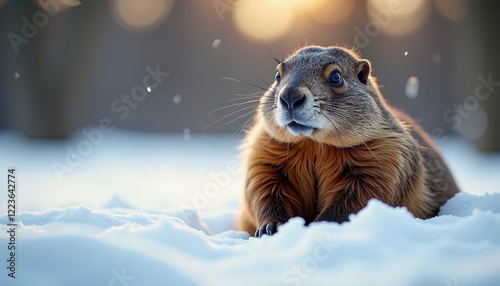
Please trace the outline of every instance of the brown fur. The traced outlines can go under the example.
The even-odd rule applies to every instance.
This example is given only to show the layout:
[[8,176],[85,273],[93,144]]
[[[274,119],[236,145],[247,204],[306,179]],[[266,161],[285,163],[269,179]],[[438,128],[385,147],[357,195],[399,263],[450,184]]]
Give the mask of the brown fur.
[[[392,206],[404,206],[417,217],[423,219],[436,215],[440,206],[456,193],[458,189],[447,167],[427,135],[405,115],[390,107],[379,92],[374,78],[370,76],[370,64],[352,52],[341,48],[306,47],[300,50],[278,66],[282,81],[274,83],[261,100],[254,126],[249,131],[243,145],[246,175],[246,185],[238,225],[239,229],[252,233],[260,229],[264,234],[267,224],[282,223],[295,216],[303,217],[309,223],[316,221],[329,221],[342,222],[348,220],[348,216],[361,210],[369,200],[375,198]],[[287,116],[288,112],[308,124],[320,122],[311,135],[293,135],[278,118]],[[284,109],[285,104],[278,99],[285,93],[298,90],[305,93],[307,102],[292,111]],[[333,69],[340,69],[345,82],[342,87],[330,87],[326,80]]]

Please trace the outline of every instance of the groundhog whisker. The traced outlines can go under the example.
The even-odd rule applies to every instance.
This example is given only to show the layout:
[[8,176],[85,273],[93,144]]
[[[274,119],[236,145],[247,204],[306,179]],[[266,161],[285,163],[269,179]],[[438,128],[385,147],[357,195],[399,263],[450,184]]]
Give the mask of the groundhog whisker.
[[276,91],[272,85],[272,84],[259,77],[259,78],[266,86],[270,86],[269,87],[268,89],[272,89],[275,93]]
[[245,110],[249,108],[253,108],[253,106],[248,106],[246,107],[241,109],[230,113],[226,115],[221,118],[218,119],[207,126],[203,131],[204,132],[209,128],[215,124],[220,122],[225,119],[233,115]]
[[[244,129],[245,129],[247,125],[254,117],[252,116],[250,117],[238,128],[233,132],[233,136],[236,132],[238,137]],[[256,108],[251,112],[253,113],[257,111],[258,109],[258,107]]]
[[281,61],[274,56],[274,55],[269,48],[265,42],[264,43],[264,44],[269,54],[266,55],[270,56],[277,64],[281,64],[282,63],[282,59]]
[[246,95],[239,95],[237,96],[239,97],[228,100],[227,101],[228,103],[242,100],[251,99],[260,99],[263,93],[264,92],[258,92],[258,94]]
[[[263,106],[262,111],[263,114],[256,119],[258,120],[263,116],[267,115],[270,112],[276,107],[274,106],[272,106],[265,108],[265,106]],[[246,126],[253,118],[254,117],[251,117],[245,121],[236,131],[238,131],[238,136],[240,135],[243,130],[244,130]],[[259,109],[259,107],[258,106],[255,110],[255,111]]]
[[[227,114],[227,115],[223,117],[226,118],[239,113],[245,111],[249,109],[252,109],[252,112],[258,109],[253,105],[249,105],[251,106],[246,106],[238,109],[236,110],[235,111],[233,107],[233,111]],[[231,120],[230,122],[226,122],[226,124],[230,123],[235,120]]]
[[250,83],[248,82],[233,78],[227,77],[222,77],[222,79],[224,79],[233,81],[249,85],[250,86],[257,88],[264,91],[265,93],[268,89],[255,84]]
[[240,136],[241,132],[246,128],[246,126],[250,120],[252,120],[253,117],[248,118],[238,129],[236,129],[233,133],[233,135],[237,133],[237,136]]
[[[238,112],[245,110],[248,108],[252,108],[253,106],[254,110],[257,110],[258,107],[259,106],[254,103],[256,102],[246,102],[245,105],[250,103],[253,105],[247,106],[246,107],[239,110]],[[236,108],[243,106],[243,103],[242,105],[234,107],[230,112],[232,112],[236,110]],[[257,102],[259,102],[258,99]]]
[[258,109],[252,106],[250,106],[242,109],[241,109],[234,113],[235,114],[241,112],[250,108],[252,108],[252,110],[241,115],[225,123],[226,125],[230,124],[235,121],[247,116],[251,115],[253,113]]
[[239,103],[232,104],[215,109],[216,110],[211,111],[204,115],[204,117],[205,117],[219,111],[230,108],[234,108],[229,112],[231,112],[236,108],[247,104],[259,102],[259,100],[249,100],[251,101],[247,101]]
[[265,93],[265,91],[256,91],[258,92],[250,93],[230,93],[232,94],[226,93],[226,95],[242,96],[246,96],[261,95]]

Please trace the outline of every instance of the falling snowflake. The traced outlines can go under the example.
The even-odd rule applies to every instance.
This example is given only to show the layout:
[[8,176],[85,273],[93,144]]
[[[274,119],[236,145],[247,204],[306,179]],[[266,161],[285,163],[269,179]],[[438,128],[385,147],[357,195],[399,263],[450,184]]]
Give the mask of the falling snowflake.
[[149,92],[151,92],[151,88],[149,87],[147,87],[147,92],[151,93]]
[[406,95],[411,99],[415,99],[417,96],[419,89],[419,81],[417,77],[413,76],[409,78],[408,78],[405,90]]
[[182,99],[182,95],[178,94],[173,97],[173,101],[175,104],[179,104],[180,103]]
[[221,39],[217,39],[213,42],[212,46],[214,49],[218,49],[221,43]]
[[16,72],[14,76],[16,79],[19,78],[20,78],[20,76],[18,72]]
[[407,56],[409,54],[408,51],[405,51],[404,54],[404,56]]

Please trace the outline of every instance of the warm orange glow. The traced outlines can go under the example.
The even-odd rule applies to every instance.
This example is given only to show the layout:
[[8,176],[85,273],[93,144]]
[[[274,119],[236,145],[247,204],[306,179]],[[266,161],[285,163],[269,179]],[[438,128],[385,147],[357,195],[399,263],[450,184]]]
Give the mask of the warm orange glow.
[[[50,3],[50,1],[37,0],[37,4],[44,9],[48,9],[52,10],[49,12],[53,13],[57,13],[64,10],[81,5],[81,1],[79,0],[71,0],[57,1],[54,3]],[[2,0],[0,0],[0,7],[2,3]]]
[[352,11],[354,7],[355,1],[349,0],[331,0],[321,4],[324,4],[318,7],[310,13],[315,19],[325,24],[336,24],[341,22],[345,20],[350,16]]
[[236,27],[247,37],[258,40],[268,40],[276,38],[286,33],[294,22],[295,14],[288,0],[239,0],[236,5],[233,15]]
[[288,3],[293,6],[292,7],[296,14],[305,14],[310,13],[325,5],[325,3],[330,2],[332,1],[325,0],[288,0]]
[[139,1],[135,0],[115,0],[113,3],[113,11],[116,19],[125,27],[132,30],[147,30],[157,25],[168,16],[174,4],[174,0],[143,0]]
[[435,0],[435,5],[437,10],[442,16],[451,21],[459,21],[465,18],[467,14],[467,1],[463,0]]
[[401,0],[397,1],[375,0],[368,0],[368,6],[367,4],[368,13],[370,17],[384,33],[396,36],[401,36],[409,34],[419,28],[425,21],[429,15],[430,7],[428,0]]

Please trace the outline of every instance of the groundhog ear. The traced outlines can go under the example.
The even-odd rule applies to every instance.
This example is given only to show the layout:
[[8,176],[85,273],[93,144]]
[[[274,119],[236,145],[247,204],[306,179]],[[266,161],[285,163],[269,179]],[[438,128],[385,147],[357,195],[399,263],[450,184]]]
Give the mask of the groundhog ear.
[[359,81],[364,84],[368,84],[368,78],[370,74],[371,68],[370,62],[367,60],[362,59],[357,62],[356,69],[357,76]]

